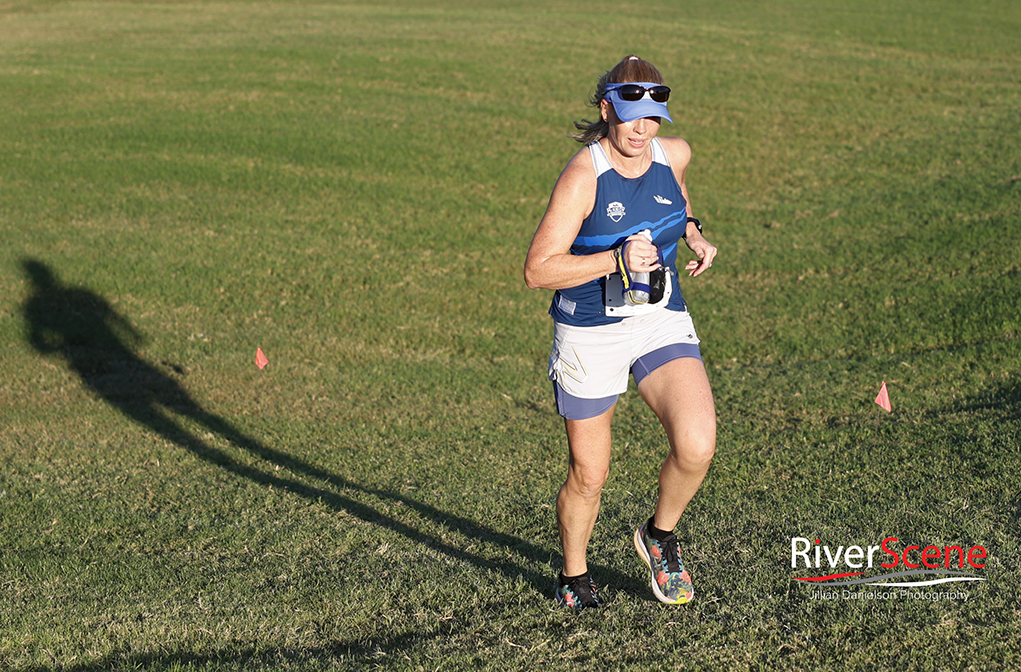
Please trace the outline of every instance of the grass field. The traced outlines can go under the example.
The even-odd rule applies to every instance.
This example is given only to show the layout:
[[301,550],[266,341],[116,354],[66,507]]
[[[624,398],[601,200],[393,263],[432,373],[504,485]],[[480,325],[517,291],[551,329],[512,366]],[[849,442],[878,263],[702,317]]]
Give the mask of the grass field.
[[[0,668],[21,671],[177,670],[774,669],[1012,670],[1021,667],[1021,150],[1021,5],[1003,0],[580,3],[431,0],[419,2],[0,0],[0,556]],[[653,601],[629,535],[655,503],[655,475],[667,447],[657,423],[632,390],[617,406],[614,462],[589,560],[609,608],[575,615],[554,607],[550,588],[560,562],[552,500],[566,472],[566,446],[545,373],[551,333],[547,292],[528,291],[520,275],[524,256],[555,179],[578,145],[567,137],[599,75],[632,51],[657,63],[676,92],[662,134],[684,136],[695,151],[688,179],[695,211],[721,253],[711,273],[682,285],[699,329],[719,416],[718,456],[679,529],[698,597],[673,609]],[[982,545],[990,555],[967,599],[816,599],[789,562],[792,536],[866,547],[892,535],[902,544]],[[886,380],[894,412],[872,403]],[[257,346],[271,363],[256,369]]]

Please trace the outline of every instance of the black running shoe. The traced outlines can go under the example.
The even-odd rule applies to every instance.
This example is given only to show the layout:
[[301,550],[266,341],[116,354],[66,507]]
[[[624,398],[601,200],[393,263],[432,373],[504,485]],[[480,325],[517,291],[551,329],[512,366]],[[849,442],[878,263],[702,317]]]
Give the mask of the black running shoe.
[[580,576],[566,579],[561,572],[557,582],[556,595],[557,603],[579,611],[588,608],[598,608],[603,605],[597,596],[597,588],[587,573]]

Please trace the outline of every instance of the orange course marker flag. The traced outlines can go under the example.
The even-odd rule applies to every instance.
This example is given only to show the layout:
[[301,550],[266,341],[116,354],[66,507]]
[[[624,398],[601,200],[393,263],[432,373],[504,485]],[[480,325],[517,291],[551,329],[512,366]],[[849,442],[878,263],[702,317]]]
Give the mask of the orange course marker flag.
[[264,368],[268,363],[268,360],[263,352],[261,348],[257,348],[255,362],[260,370]]
[[892,409],[886,382],[884,381],[879,393],[875,399],[875,403],[882,407],[888,412],[892,412]]

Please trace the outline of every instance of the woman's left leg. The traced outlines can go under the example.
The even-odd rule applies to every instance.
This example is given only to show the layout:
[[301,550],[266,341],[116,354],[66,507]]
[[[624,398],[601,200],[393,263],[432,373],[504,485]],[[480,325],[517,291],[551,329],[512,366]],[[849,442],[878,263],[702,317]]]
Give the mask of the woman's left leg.
[[659,495],[653,525],[663,531],[672,531],[703,481],[715,452],[716,434],[716,419],[715,406],[708,378],[702,361],[692,357],[683,357],[665,363],[644,377],[638,387],[639,393],[658,417],[666,432],[670,447],[670,451],[661,468],[659,479]]

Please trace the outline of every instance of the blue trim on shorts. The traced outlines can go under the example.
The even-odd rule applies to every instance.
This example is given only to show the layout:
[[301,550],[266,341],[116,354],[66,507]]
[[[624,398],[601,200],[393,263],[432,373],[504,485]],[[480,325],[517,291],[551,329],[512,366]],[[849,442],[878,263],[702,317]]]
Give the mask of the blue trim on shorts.
[[656,369],[675,359],[687,357],[695,358],[702,361],[698,344],[688,343],[677,343],[662,347],[638,358],[632,367],[631,371],[636,383],[640,384],[642,380]]
[[553,381],[554,392],[558,413],[566,419],[571,420],[583,420],[599,416],[614,406],[619,396],[615,395],[598,399],[586,399],[574,396],[566,392],[558,382]]

